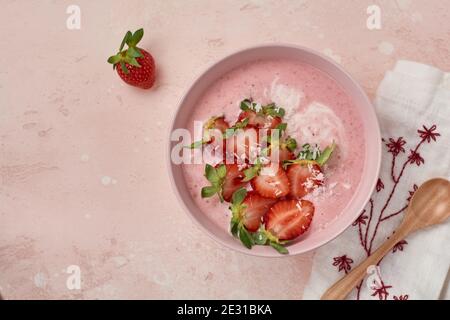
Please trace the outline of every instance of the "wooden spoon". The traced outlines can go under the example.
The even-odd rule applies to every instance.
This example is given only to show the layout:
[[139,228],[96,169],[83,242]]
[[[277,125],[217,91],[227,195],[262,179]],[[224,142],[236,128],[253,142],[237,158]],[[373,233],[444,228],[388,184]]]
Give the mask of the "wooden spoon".
[[411,233],[420,229],[441,223],[450,217],[450,183],[447,179],[436,178],[428,181],[421,185],[412,198],[405,214],[403,221],[394,234],[370,256],[358,266],[327,290],[321,299],[324,300],[344,300],[353,289],[366,275],[366,271],[369,266],[376,265],[397,243],[405,238]]

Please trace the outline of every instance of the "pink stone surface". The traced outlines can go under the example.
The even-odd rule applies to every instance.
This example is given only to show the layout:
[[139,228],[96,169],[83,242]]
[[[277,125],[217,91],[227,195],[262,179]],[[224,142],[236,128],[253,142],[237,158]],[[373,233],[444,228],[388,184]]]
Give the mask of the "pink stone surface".
[[[217,244],[195,227],[176,201],[169,184],[164,156],[171,116],[181,95],[196,75],[212,62],[240,48],[263,43],[283,42],[304,45],[332,56],[344,66],[372,97],[385,72],[399,59],[411,59],[449,70],[450,23],[447,0],[391,0],[377,1],[382,13],[382,30],[371,31],[366,28],[366,8],[374,2],[365,0],[341,1],[316,0],[292,1],[81,1],[5,1],[0,12],[0,109],[0,293],[6,299],[111,298],[281,298],[300,299],[310,271],[312,254],[280,259],[264,259],[235,253]],[[149,92],[123,85],[105,61],[116,49],[126,30],[142,27],[147,31],[142,43],[155,57],[158,73],[156,86]],[[66,268],[76,264],[81,268],[82,290],[68,290]],[[68,30],[66,9],[72,3],[81,7],[81,30]]]

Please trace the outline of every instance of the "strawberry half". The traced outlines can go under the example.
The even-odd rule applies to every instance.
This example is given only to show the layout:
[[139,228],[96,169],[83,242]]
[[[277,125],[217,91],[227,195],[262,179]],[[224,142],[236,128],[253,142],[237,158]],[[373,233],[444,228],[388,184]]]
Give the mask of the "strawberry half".
[[[118,75],[122,78],[123,81],[130,85],[144,89],[148,89],[152,87],[155,81],[155,63],[152,55],[143,49],[137,47],[137,45],[143,37],[144,33],[143,29],[139,29],[135,33],[127,32],[124,38],[117,54],[108,59],[109,63],[113,64],[113,68],[117,70]],[[128,49],[123,50],[125,44],[128,44]]]
[[[278,159],[274,159],[274,162],[277,162],[282,164],[284,161],[293,160],[295,159],[295,154],[291,151],[284,145],[281,145],[278,152]],[[268,156],[271,157],[272,155],[272,149],[270,149],[269,152]]]
[[226,152],[230,155],[235,157],[237,163],[241,163],[248,162],[249,159],[255,160],[258,154],[259,146],[259,133],[257,129],[253,128],[246,128],[239,130],[226,140]]
[[230,127],[228,123],[225,119],[224,116],[218,116],[210,118],[204,125],[204,128],[205,130],[210,129],[217,129],[221,131],[223,134]]
[[296,238],[305,232],[306,232],[310,225],[315,211],[314,205],[310,201],[304,200],[286,200],[277,202],[274,206],[272,206],[264,218],[265,228],[268,232],[279,240],[291,240]]
[[320,167],[315,161],[307,160],[300,160],[288,166],[287,173],[291,188],[290,195],[296,198],[301,198],[311,192],[319,186],[323,185],[324,176]]
[[[258,176],[254,178],[251,182],[253,189],[257,191],[261,196],[275,199],[286,196],[288,195],[290,190],[289,185],[289,181],[287,176],[284,170],[280,166],[270,165],[272,166],[267,166],[262,169]],[[275,169],[272,168],[275,167]]]
[[219,117],[214,120],[213,128],[220,130],[223,134],[230,127],[228,123],[223,116]]
[[243,172],[239,170],[238,164],[226,164],[226,174],[222,188],[222,195],[225,201],[230,202],[231,199],[234,192],[241,188],[246,186],[249,182],[244,182],[243,180],[245,176]]
[[247,193],[246,197],[243,202],[243,205],[245,205],[242,215],[242,221],[247,230],[251,232],[255,232],[259,229],[261,222],[261,218],[267,213],[269,209],[277,200],[263,197],[256,192],[252,191]]
[[282,123],[282,119],[279,117],[275,116],[267,116],[260,114],[259,114],[252,110],[245,110],[247,111],[242,111],[239,115],[239,116],[238,120],[241,121],[245,119],[248,119],[248,124],[256,128],[273,129],[275,129],[278,125]]
[[[223,135],[230,126],[223,116],[219,116],[221,117],[212,117],[204,126],[204,130],[210,130],[215,129],[219,130]],[[216,136],[214,136],[214,133],[211,137],[211,132],[204,132],[204,136],[203,141],[207,141],[207,144],[211,144],[216,148],[218,149],[215,150],[221,150],[223,160],[225,160],[226,151],[225,146],[225,141],[221,137],[216,143]]]

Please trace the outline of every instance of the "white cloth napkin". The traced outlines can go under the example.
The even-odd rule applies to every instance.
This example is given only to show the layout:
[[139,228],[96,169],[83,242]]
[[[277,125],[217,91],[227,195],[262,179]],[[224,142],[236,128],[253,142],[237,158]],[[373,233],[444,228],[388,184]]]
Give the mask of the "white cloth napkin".
[[[371,199],[359,219],[340,236],[330,243],[318,249],[314,257],[312,273],[308,284],[304,292],[304,299],[318,299],[335,282],[356,266],[390,236],[400,222],[403,216],[401,209],[406,206],[411,195],[417,187],[427,179],[438,176],[450,179],[450,75],[433,67],[409,61],[398,61],[393,71],[388,71],[380,85],[374,103],[380,122],[383,141],[383,152],[380,179]],[[450,264],[450,222],[413,234],[397,245],[380,263],[379,270],[373,269],[358,289],[353,290],[348,299],[428,299],[449,298],[448,287],[445,283]],[[382,211],[382,222],[378,223]],[[372,249],[369,245],[373,236]]]

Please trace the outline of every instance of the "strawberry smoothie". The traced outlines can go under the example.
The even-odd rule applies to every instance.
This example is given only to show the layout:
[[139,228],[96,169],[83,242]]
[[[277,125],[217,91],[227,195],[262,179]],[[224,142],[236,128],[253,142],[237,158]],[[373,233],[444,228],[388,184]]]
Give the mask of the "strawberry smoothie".
[[[235,123],[239,114],[239,104],[243,99],[250,98],[263,104],[267,104],[273,102],[285,109],[285,115],[283,121],[287,123],[287,134],[296,139],[298,146],[295,154],[299,152],[302,145],[306,143],[324,148],[334,141],[337,147],[329,161],[323,168],[325,178],[323,186],[303,198],[310,201],[315,205],[315,213],[310,230],[295,241],[300,241],[312,233],[321,231],[343,211],[355,192],[360,180],[364,163],[364,140],[361,120],[346,92],[327,74],[309,65],[293,60],[262,60],[246,64],[226,74],[210,86],[198,102],[197,107],[193,110],[188,129],[194,132],[194,121],[206,121],[212,116],[224,115],[228,123]],[[230,224],[230,213],[228,202],[220,203],[219,197],[201,198],[201,188],[209,184],[204,175],[204,164],[183,164],[184,175],[192,196],[198,206],[209,219],[222,228],[228,229]]]

